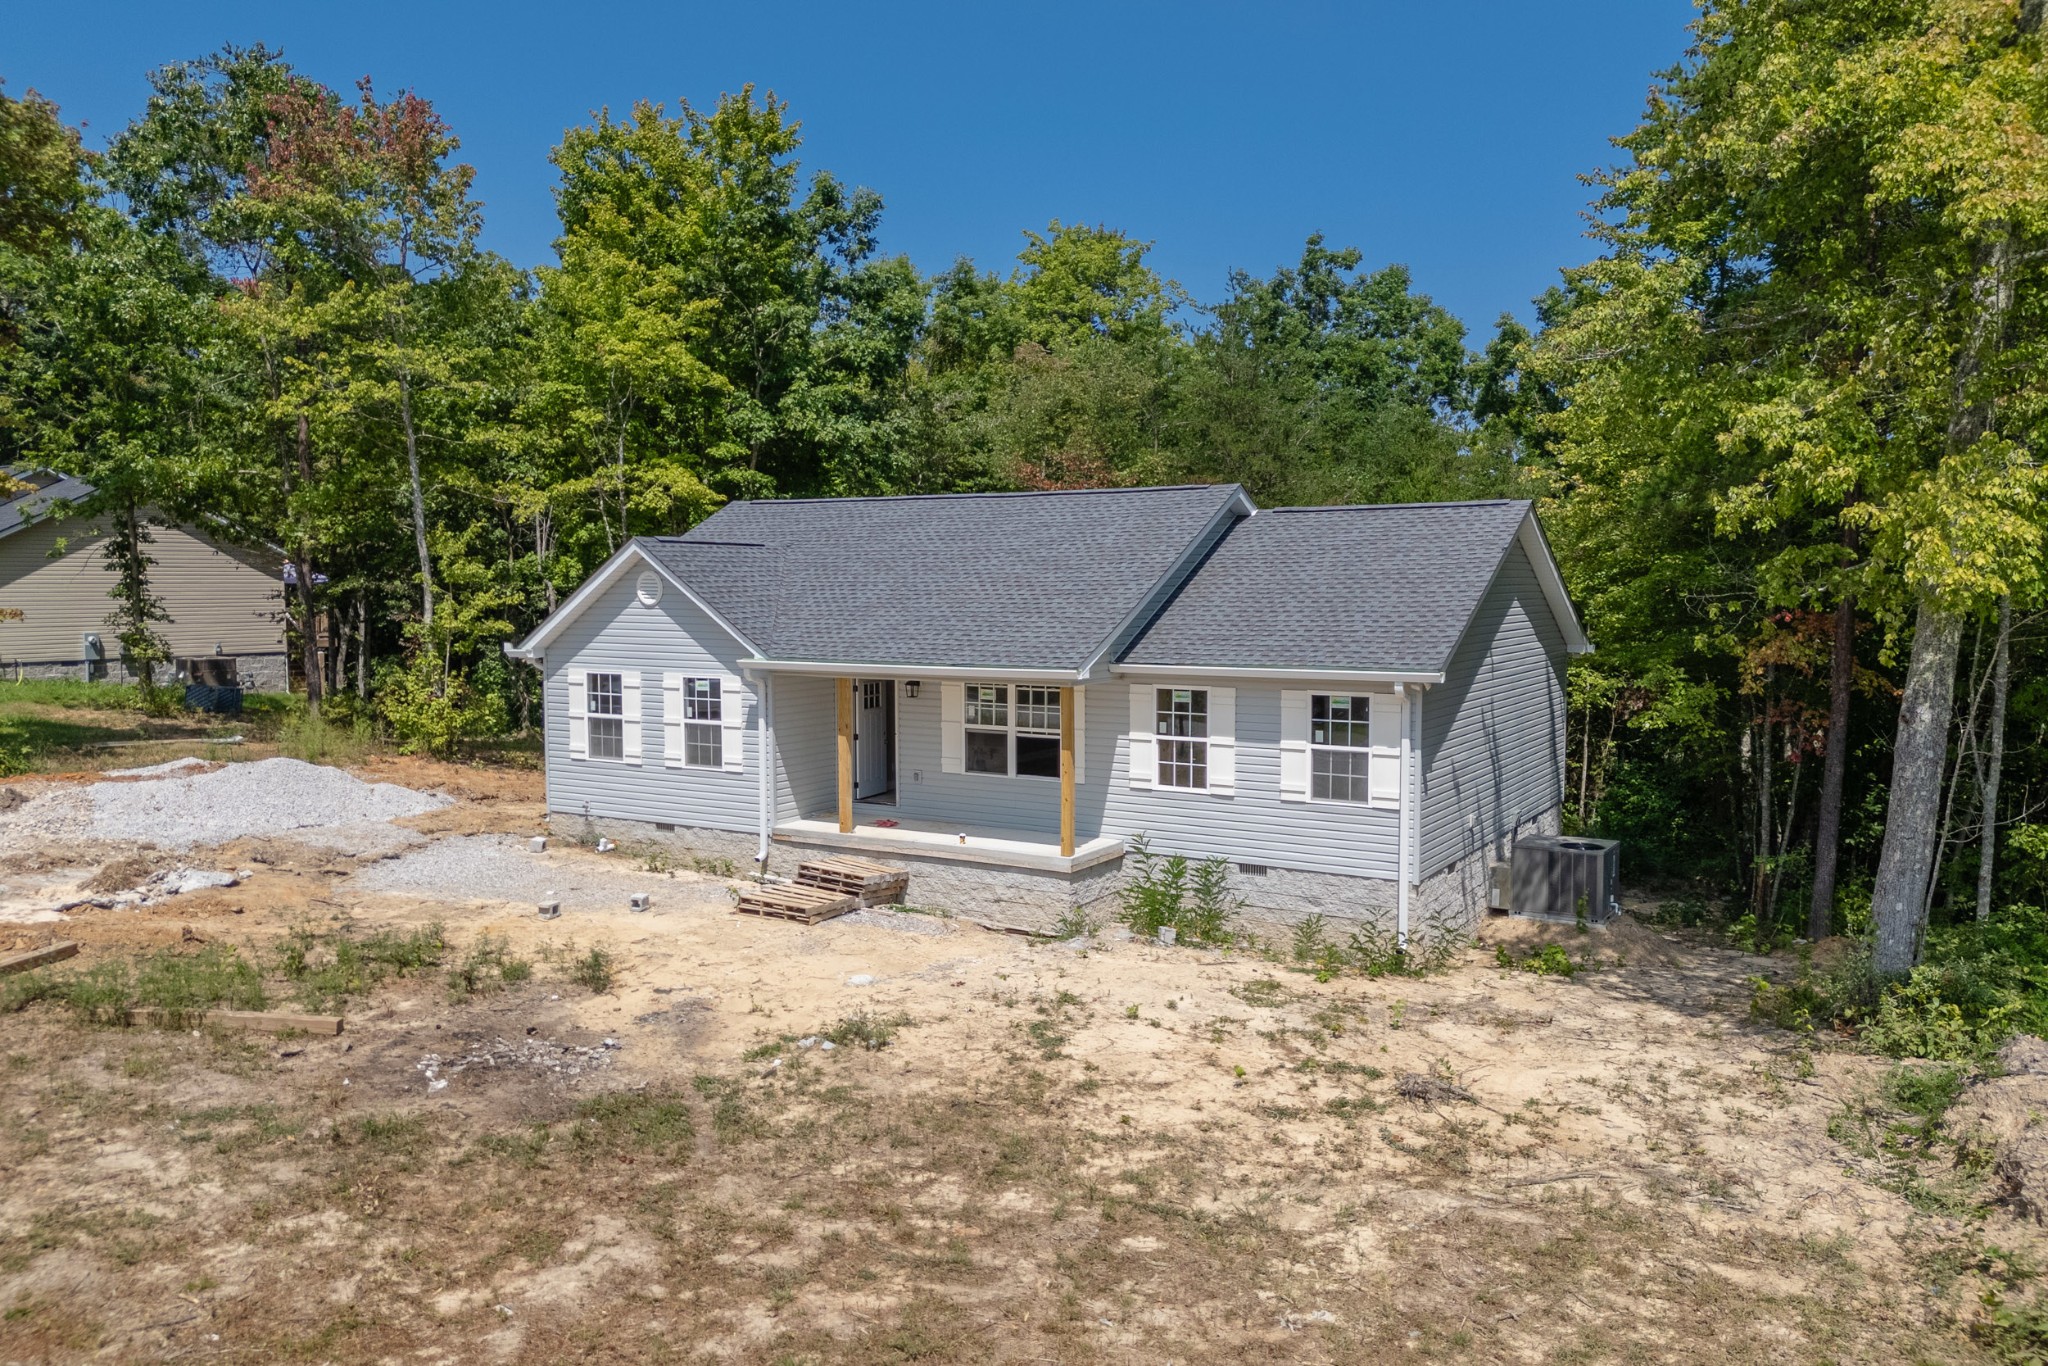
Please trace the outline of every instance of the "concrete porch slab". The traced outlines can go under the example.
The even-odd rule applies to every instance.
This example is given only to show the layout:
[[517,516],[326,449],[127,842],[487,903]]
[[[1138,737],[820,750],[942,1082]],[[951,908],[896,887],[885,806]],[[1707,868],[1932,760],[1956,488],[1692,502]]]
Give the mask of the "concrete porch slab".
[[893,828],[858,823],[852,832],[840,832],[836,820],[798,819],[778,823],[771,832],[775,841],[854,850],[883,855],[902,855],[1058,873],[1072,873],[1121,858],[1126,851],[1124,840],[1103,836],[1078,844],[1072,857],[1061,855],[1057,843],[1020,834],[1002,836],[965,832],[946,830],[930,822],[906,822]]

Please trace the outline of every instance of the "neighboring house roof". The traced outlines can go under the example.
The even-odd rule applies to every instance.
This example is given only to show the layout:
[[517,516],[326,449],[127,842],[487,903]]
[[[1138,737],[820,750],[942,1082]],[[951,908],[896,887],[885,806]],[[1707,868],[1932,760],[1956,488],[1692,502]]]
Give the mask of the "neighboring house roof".
[[1122,664],[1260,670],[1318,669],[1440,675],[1514,543],[1522,541],[1569,646],[1576,653],[1589,648],[1527,501],[1266,509],[1232,529],[1122,656]]
[[729,505],[682,537],[635,539],[511,653],[535,658],[555,632],[633,565],[651,565],[724,626],[756,658],[773,664],[1087,673],[1113,645],[1130,640],[1115,666],[1271,671],[1302,670],[1438,679],[1513,544],[1523,544],[1572,651],[1590,649],[1527,501],[1292,509],[1257,512],[1237,485],[1134,489],[743,502]]
[[[659,567],[763,659],[889,667],[1080,671],[1138,622],[1222,522],[1249,513],[1252,505],[1236,485],[744,502],[732,503],[680,538],[639,538],[628,550]],[[581,590],[518,650],[534,653],[586,594]],[[618,571],[609,565],[592,583],[607,581]]]
[[12,534],[46,515],[52,506],[62,502],[82,500],[94,492],[93,486],[80,479],[41,468],[17,465],[0,468],[0,535]]

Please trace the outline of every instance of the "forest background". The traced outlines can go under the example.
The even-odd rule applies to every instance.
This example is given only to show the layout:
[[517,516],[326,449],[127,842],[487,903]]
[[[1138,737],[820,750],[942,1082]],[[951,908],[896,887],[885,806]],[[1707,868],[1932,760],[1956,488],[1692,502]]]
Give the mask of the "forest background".
[[[259,45],[162,66],[146,107],[97,153],[34,91],[0,92],[0,461],[78,473],[99,490],[76,514],[108,526],[110,619],[124,659],[147,678],[165,661],[150,573],[152,528],[196,517],[287,565],[289,631],[309,709],[436,751],[537,725],[536,679],[500,655],[631,536],[682,532],[728,500],[1237,481],[1262,505],[1533,497],[1599,650],[1571,669],[1567,825],[1624,840],[1631,877],[1672,889],[1666,904],[1759,950],[1846,933],[1915,1024],[1970,1040],[2048,1023],[2048,779],[2041,455],[2048,284],[2048,105],[2039,0],[1734,0],[1703,5],[1692,39],[1593,181],[1593,246],[1535,303],[1534,328],[1503,315],[1477,337],[1397,265],[1369,268],[1357,247],[1307,232],[1294,264],[1232,273],[1220,298],[1197,298],[1148,264],[1152,243],[1107,225],[1051,220],[995,270],[965,258],[932,277],[884,250],[881,195],[801,164],[801,127],[787,103],[748,86],[702,108],[643,103],[568,130],[549,158],[560,225],[553,262],[528,272],[479,247],[482,212],[456,136],[423,92],[325,88]],[[1873,1014],[1885,1001],[1839,983],[1786,1008]]]

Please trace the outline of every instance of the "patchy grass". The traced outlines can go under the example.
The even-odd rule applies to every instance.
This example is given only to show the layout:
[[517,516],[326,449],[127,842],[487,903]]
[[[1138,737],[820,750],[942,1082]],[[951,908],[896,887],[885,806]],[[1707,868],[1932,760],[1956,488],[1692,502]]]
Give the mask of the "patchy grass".
[[901,1013],[874,1015],[863,1009],[843,1018],[832,1026],[820,1031],[820,1036],[840,1047],[855,1047],[871,1051],[878,1051],[890,1045],[899,1030],[915,1023],[908,1014]]
[[600,947],[592,947],[587,953],[573,962],[569,974],[570,980],[596,994],[604,994],[611,990],[615,982],[615,961],[610,953]]

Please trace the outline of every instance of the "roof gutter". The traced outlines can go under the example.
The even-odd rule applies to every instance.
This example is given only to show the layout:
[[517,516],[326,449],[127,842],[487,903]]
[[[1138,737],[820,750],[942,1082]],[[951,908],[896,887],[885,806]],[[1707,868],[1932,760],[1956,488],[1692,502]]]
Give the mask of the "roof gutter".
[[983,665],[940,665],[885,661],[827,661],[781,660],[756,657],[738,660],[742,668],[767,672],[840,677],[910,677],[969,680],[996,679],[1028,683],[1079,684],[1087,680],[1080,670],[1019,668],[995,664]]
[[1444,683],[1446,675],[1440,671],[1395,671],[1330,668],[1265,668],[1219,667],[1196,664],[1176,665],[1120,663],[1112,666],[1112,675],[1142,677],[1209,677],[1258,681],[1325,681],[1392,684],[1397,685],[1431,685]]

